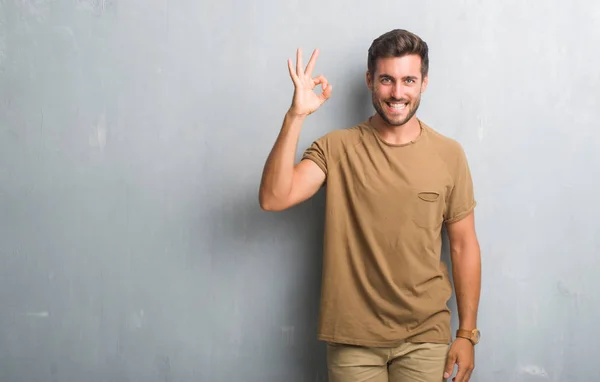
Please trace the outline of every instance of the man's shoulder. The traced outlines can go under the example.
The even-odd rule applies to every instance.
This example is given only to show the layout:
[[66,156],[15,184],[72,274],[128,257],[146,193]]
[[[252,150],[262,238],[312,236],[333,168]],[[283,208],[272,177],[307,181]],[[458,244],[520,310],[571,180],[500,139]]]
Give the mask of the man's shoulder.
[[364,122],[352,126],[340,128],[331,131],[327,133],[320,137],[317,141],[326,142],[329,147],[346,147],[351,146],[357,144],[363,140],[368,128],[367,124]]
[[462,144],[458,140],[451,137],[440,132],[440,131],[421,121],[421,124],[428,134],[429,140],[434,147],[438,153],[453,156],[460,155],[464,152]]

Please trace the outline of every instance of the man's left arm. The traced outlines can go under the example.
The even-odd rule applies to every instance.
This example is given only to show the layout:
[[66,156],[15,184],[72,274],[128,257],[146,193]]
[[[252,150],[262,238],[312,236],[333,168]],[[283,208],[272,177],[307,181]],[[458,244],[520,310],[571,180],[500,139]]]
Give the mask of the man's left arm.
[[[480,248],[475,230],[474,211],[462,219],[446,225],[450,245],[452,268],[459,318],[459,329],[470,331],[477,328],[477,315],[480,296],[481,278],[481,263]],[[458,364],[458,372],[453,381],[460,382],[468,382],[474,367],[474,344],[468,339],[460,337],[456,339],[452,345],[449,354],[444,378],[449,378],[452,374],[455,364]]]

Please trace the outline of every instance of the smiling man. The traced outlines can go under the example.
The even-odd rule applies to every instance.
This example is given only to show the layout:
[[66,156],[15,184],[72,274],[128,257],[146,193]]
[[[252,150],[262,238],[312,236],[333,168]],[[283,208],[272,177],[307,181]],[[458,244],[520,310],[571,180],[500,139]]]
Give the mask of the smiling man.
[[[332,87],[324,76],[312,77],[319,51],[315,50],[306,67],[302,64],[302,52],[298,49],[295,67],[288,59],[288,67],[295,89],[292,104],[286,115],[279,135],[265,165],[259,193],[260,206],[266,210],[279,212],[311,198],[321,187],[326,186],[326,211],[322,292],[318,337],[327,343],[327,361],[330,382],[438,382],[451,377],[457,367],[454,381],[468,382],[474,366],[474,347],[480,339],[476,325],[480,291],[480,252],[474,224],[475,201],[471,176],[465,153],[459,143],[428,126],[416,116],[422,95],[427,87],[429,62],[427,44],[413,33],[403,30],[393,30],[374,40],[368,52],[366,80],[376,113],[359,125],[329,133],[313,142],[298,164],[294,160],[300,131],[305,118],[316,111],[332,94]],[[442,230],[445,226],[449,237],[460,326],[453,339],[450,327],[450,312],[447,306],[452,290],[447,269],[441,258]],[[323,89],[319,95],[314,90],[319,84]]]

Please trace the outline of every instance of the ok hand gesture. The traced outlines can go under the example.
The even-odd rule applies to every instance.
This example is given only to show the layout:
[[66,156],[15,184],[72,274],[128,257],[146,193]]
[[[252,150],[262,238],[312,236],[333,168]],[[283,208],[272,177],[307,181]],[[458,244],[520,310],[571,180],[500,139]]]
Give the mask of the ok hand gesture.
[[[298,48],[296,67],[294,71],[292,60],[288,58],[288,66],[291,77],[295,87],[292,105],[289,112],[297,116],[307,116],[315,112],[324,102],[330,98],[332,90],[332,86],[328,84],[327,79],[322,75],[312,78],[312,74],[319,52],[318,48],[314,51],[305,70],[303,69],[302,56],[302,50]],[[321,94],[317,94],[313,89],[321,83],[322,90]]]

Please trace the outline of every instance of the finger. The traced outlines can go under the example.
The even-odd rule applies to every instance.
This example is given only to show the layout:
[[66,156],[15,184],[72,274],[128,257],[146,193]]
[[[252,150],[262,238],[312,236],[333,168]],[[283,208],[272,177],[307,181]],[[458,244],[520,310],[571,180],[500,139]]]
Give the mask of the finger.
[[288,59],[288,67],[290,76],[295,85],[297,86],[298,82],[298,77],[295,72],[293,66],[292,60],[290,59]]
[[464,380],[464,382],[469,382],[471,378],[473,370],[474,369],[469,369],[466,374]]
[[465,382],[465,377],[467,370],[463,365],[462,367],[459,363],[458,371],[454,380],[457,382]]
[[297,53],[296,72],[296,73],[299,77],[303,75],[304,74],[303,70],[302,55],[302,49],[300,48],[298,48]]
[[327,101],[331,96],[332,92],[332,85],[330,85],[328,84],[326,88],[325,88],[320,96],[320,97],[322,101],[323,102]]
[[319,75],[313,79],[313,82],[315,86],[319,84],[320,84],[324,87],[328,84],[328,80],[322,75]]
[[319,55],[319,50],[317,49],[315,49],[310,59],[306,69],[306,74],[308,77],[312,77],[312,73],[314,69],[316,62],[317,59]]
[[447,379],[451,377],[453,373],[454,369],[455,361],[456,361],[456,357],[451,354],[451,355],[448,356],[445,369],[444,378]]
[[332,87],[328,82],[328,80],[322,75],[320,75],[313,80],[315,85],[320,84],[321,84],[323,90],[320,96],[319,96],[322,102],[326,101],[327,100],[331,97]]

